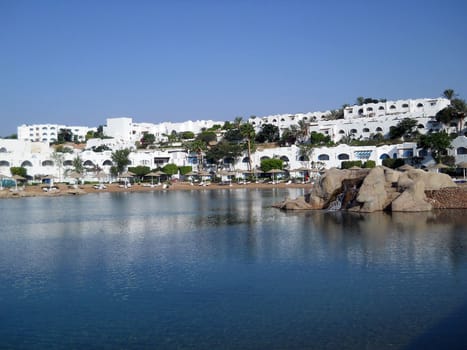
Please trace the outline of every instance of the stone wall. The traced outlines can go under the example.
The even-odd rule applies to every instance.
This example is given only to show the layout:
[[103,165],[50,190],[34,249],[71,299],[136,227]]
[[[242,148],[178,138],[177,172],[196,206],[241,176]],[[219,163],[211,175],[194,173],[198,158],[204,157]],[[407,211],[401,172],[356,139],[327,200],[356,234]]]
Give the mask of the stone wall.
[[453,187],[445,188],[437,190],[433,190],[425,191],[428,200],[432,205],[434,209],[467,209],[467,186],[457,187]]

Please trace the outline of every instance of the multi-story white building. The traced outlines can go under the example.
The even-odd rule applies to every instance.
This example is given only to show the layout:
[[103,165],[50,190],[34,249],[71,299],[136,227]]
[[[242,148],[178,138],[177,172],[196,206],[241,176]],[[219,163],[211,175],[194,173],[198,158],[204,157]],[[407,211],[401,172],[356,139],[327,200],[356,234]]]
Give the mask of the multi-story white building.
[[435,120],[436,114],[450,104],[450,100],[443,98],[438,98],[434,99],[423,99],[390,101],[345,107],[343,119],[339,119],[329,120],[330,111],[291,115],[289,114],[268,116],[259,118],[253,117],[249,118],[248,122],[254,126],[257,133],[264,124],[271,124],[277,126],[281,135],[284,130],[292,125],[297,125],[300,120],[305,121],[309,126],[309,132],[315,131],[321,133],[330,137],[333,142],[339,142],[343,137],[348,136],[355,139],[368,140],[378,134],[386,138],[391,127],[397,125],[403,118],[412,118],[417,120],[418,124],[418,129],[421,134],[434,131],[439,131],[443,126]]
[[210,128],[217,124],[223,125],[223,122],[209,120],[193,121],[180,122],[180,123],[165,122],[157,124],[147,123],[134,123],[131,117],[122,117],[120,118],[107,118],[107,124],[103,129],[104,135],[120,140],[123,142],[130,142],[134,143],[141,140],[144,134],[154,134],[156,142],[163,142],[168,140],[167,135],[169,135],[173,132],[179,133],[187,131],[190,131],[196,134],[201,132],[202,130]]
[[76,138],[76,141],[81,142],[85,141],[87,133],[92,130],[96,130],[96,128],[92,128],[81,126],[69,126],[57,124],[38,124],[28,125],[24,124],[17,127],[17,136],[19,140],[29,141],[36,142],[45,142],[52,143],[58,140],[58,136],[59,132],[63,129],[70,130],[73,135],[73,142]]

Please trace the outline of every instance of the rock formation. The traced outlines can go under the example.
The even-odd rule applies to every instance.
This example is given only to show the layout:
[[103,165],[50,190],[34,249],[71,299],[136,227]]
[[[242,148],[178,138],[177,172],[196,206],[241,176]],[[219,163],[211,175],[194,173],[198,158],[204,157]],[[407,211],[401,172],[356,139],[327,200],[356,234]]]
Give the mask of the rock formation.
[[433,209],[432,201],[427,198],[426,191],[437,191],[448,188],[457,188],[457,186],[447,174],[428,172],[417,169],[411,169],[403,172],[380,166],[372,169],[364,169],[342,170],[334,168],[326,171],[318,183],[314,185],[310,193],[296,199],[287,199],[274,205],[274,207],[287,210],[303,210],[337,208],[357,212],[372,212],[384,210],[407,212],[429,211]]

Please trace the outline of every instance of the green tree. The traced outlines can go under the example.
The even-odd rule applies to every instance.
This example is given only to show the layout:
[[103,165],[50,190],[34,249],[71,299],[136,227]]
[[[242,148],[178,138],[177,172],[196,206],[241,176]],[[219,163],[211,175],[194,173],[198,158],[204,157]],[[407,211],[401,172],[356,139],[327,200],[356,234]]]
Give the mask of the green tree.
[[191,131],[185,131],[181,133],[180,132],[180,137],[182,140],[186,140],[193,139],[195,138],[195,134]]
[[228,142],[224,140],[209,148],[206,153],[206,157],[207,161],[214,164],[218,164],[222,160],[228,158],[236,159],[242,154],[243,150],[241,144]]
[[240,131],[243,138],[246,142],[247,146],[248,160],[248,170],[252,171],[252,154],[255,150],[255,144],[254,142],[256,135],[254,127],[249,123],[245,123],[240,126]]
[[217,141],[217,135],[215,132],[211,131],[203,131],[197,135],[196,140],[201,141],[206,144],[206,145],[210,143],[210,142]]
[[134,167],[129,167],[128,170],[135,174],[137,176],[141,179],[147,174],[151,171],[149,167],[145,166],[138,166]]
[[84,167],[83,162],[80,156],[78,154],[72,161],[72,165],[73,169],[76,173],[81,174],[84,172]]
[[450,101],[455,97],[458,95],[455,93],[453,89],[447,89],[443,91],[443,97],[444,97],[450,100]]
[[115,169],[118,176],[122,174],[124,171],[127,165],[131,164],[130,163],[129,157],[130,151],[129,149],[120,149],[122,150],[117,150],[113,152],[112,151],[111,158],[114,163]]
[[197,156],[197,161],[198,165],[202,167],[203,163],[203,157],[204,153],[207,149],[207,145],[204,141],[199,139],[195,139],[194,141],[184,143],[183,145],[186,151],[190,153],[195,153]]
[[142,148],[146,148],[151,145],[154,144],[155,140],[155,135],[151,133],[145,133],[141,139],[140,141],[141,145]]
[[432,133],[420,136],[418,144],[418,147],[421,147],[425,149],[430,149],[433,157],[439,163],[440,156],[447,153],[447,149],[451,148],[451,139],[446,132],[439,132],[437,133]]
[[57,135],[57,142],[55,142],[59,144],[67,142],[73,142],[73,134],[71,130],[69,129],[61,128],[63,129],[60,129]]
[[59,177],[58,178],[60,183],[62,179],[61,179],[63,164],[63,162],[65,158],[64,153],[55,151],[56,152],[53,152],[51,156],[54,161],[54,162],[58,169],[59,173]]
[[170,163],[168,164],[166,164],[162,169],[163,172],[170,176],[174,175],[178,173],[179,169],[176,164]]
[[331,139],[329,135],[325,135],[321,133],[314,131],[310,133],[310,141],[311,145],[318,146],[332,145]]
[[21,176],[25,178],[27,177],[27,169],[24,167],[11,167],[10,170],[10,172],[12,176],[16,175]]
[[266,173],[273,169],[278,169],[282,170],[283,168],[283,159],[273,158],[271,159],[263,159],[260,166],[262,171]]
[[260,143],[271,142],[275,142],[279,141],[280,138],[279,133],[279,128],[276,126],[272,124],[263,124],[260,131],[256,136],[256,141]]
[[418,124],[416,119],[410,118],[405,118],[402,120],[395,126],[390,127],[389,135],[390,139],[404,138],[405,139],[410,138],[417,134],[418,133],[416,129],[417,125]]
[[299,149],[298,154],[300,158],[307,162],[307,165],[309,165],[311,161],[314,150],[314,148],[312,144],[303,144],[299,146]]

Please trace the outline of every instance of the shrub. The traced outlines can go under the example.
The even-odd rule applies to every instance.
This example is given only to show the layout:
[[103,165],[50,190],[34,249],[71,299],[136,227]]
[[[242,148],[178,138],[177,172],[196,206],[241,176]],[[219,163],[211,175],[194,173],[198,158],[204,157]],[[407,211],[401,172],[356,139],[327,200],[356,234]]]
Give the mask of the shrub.
[[354,166],[362,167],[362,161],[360,160],[356,160],[354,161],[342,161],[341,164],[341,169],[348,169]]

